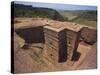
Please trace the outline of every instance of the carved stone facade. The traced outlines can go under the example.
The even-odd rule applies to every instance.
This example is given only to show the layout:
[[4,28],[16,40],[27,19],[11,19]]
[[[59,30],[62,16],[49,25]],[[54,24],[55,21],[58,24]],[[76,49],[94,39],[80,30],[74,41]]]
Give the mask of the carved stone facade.
[[69,61],[73,60],[75,54],[77,50],[79,42],[79,39],[82,27],[78,28],[77,29],[78,25],[72,25],[73,28],[70,28],[66,23],[66,27],[65,24],[63,27],[59,22],[58,24],[60,25],[56,25],[56,26],[55,28],[55,23],[51,24],[53,23],[49,23],[52,25],[48,26],[44,26],[44,30],[45,44],[45,53],[47,57],[52,63],[56,63],[65,62],[68,60],[71,60]]

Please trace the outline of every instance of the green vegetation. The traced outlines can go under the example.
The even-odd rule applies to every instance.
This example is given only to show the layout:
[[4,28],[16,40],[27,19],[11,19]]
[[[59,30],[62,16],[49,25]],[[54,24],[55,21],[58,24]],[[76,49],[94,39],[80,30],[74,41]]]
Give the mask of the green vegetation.
[[67,19],[62,16],[55,10],[50,8],[46,8],[34,7],[28,5],[16,4],[12,3],[12,5],[11,6],[13,10],[14,8],[14,17],[31,17],[35,18],[33,17],[38,18],[36,17],[40,18],[38,17],[43,18],[50,18],[50,19],[62,21],[67,20]]
[[[91,26],[96,28],[97,24],[97,11],[89,10],[76,10],[78,11],[72,10],[73,11],[65,10],[57,10],[49,8],[34,7],[34,6],[19,4],[14,4],[13,1],[11,5],[12,11],[12,13],[14,8],[14,15],[12,16],[17,17],[27,17],[31,18],[29,17],[34,18],[47,18],[60,21],[66,21],[73,22],[85,25]],[[13,22],[13,17],[12,20]]]
[[96,28],[97,24],[97,11],[90,10],[92,11],[88,10],[80,10],[78,11],[58,11],[61,15],[68,18],[68,21],[77,23],[85,25],[91,26]]

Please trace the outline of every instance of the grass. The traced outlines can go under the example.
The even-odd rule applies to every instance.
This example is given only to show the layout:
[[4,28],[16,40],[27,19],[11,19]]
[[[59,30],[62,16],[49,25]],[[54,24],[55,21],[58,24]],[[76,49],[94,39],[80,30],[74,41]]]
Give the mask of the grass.
[[95,29],[97,26],[97,22],[95,21],[90,21],[85,19],[79,18],[73,21],[71,22],[73,22],[85,25],[94,27]]
[[57,11],[64,17],[69,19],[67,20],[71,20],[77,17],[77,16],[72,13],[61,11]]
[[91,26],[95,28],[97,27],[97,22],[96,21],[92,21],[91,19],[91,21],[87,19],[82,18],[82,15],[80,18],[78,14],[77,15],[72,12],[71,12],[57,11],[64,17],[69,19],[68,20],[68,21],[80,24],[82,24],[87,26]]

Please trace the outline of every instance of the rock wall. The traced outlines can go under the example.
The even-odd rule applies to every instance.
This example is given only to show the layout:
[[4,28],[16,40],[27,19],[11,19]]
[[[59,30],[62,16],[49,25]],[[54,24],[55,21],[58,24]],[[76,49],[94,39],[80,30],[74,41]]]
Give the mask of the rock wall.
[[84,27],[81,32],[81,37],[83,41],[91,45],[93,45],[97,40],[97,30],[95,29],[91,29],[87,27]]

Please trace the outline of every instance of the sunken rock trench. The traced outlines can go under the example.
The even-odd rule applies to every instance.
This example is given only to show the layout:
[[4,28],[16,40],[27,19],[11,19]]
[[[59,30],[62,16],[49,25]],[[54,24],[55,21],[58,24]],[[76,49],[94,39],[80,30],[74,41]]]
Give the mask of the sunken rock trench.
[[[27,50],[28,49],[29,49],[31,44],[36,43],[45,43],[45,45],[44,52],[45,50],[47,54],[46,57],[53,63],[62,62],[66,62],[67,58],[68,59],[72,60],[73,56],[74,55],[75,55],[78,45],[79,41],[78,40],[80,35],[80,31],[78,32],[74,32],[73,30],[65,29],[61,29],[60,31],[56,31],[56,27],[54,30],[48,28],[52,27],[51,28],[53,27],[51,26],[47,26],[49,27],[38,26],[40,27],[25,28],[17,29],[15,30],[18,35],[25,40],[25,43],[23,47],[22,48]],[[53,40],[54,39],[56,40]]]
[[[55,67],[57,63],[59,63],[56,68],[55,70],[57,69],[59,64],[63,64],[62,63],[62,62],[66,62],[69,58],[72,63],[72,59],[71,61],[72,57],[74,61],[78,61],[78,58],[79,60],[81,54],[79,54],[81,53],[76,51],[77,49],[78,44],[79,40],[79,37],[77,37],[77,34],[78,33],[79,36],[83,38],[82,42],[83,41],[87,41],[92,42],[90,41],[96,42],[96,40],[93,41],[93,40],[89,38],[94,37],[93,39],[97,36],[95,36],[96,31],[90,30],[88,30],[88,28],[81,29],[81,31],[80,32],[75,32],[68,30],[70,29],[64,29],[63,31],[63,29],[59,31],[54,31],[59,28],[54,28],[56,29],[52,30],[52,26],[48,27],[39,26],[37,27],[31,27],[15,29],[14,38],[15,42],[14,40],[14,46],[17,46],[15,47],[14,47],[14,51],[16,50],[20,50],[17,52],[15,52],[15,68],[14,68],[16,72],[16,73],[23,72],[21,73],[27,72],[31,72],[44,71],[48,70],[46,71],[52,70],[51,67]],[[43,54],[48,61],[46,62],[40,58],[42,58],[41,54],[42,56]],[[89,34],[85,35],[88,32],[90,32],[93,31],[92,33],[88,33],[92,35],[88,38],[87,35]],[[31,50],[30,47],[34,44],[35,44],[34,47],[33,46]],[[51,61],[54,64],[52,65],[51,66]],[[71,48],[69,47],[74,46]],[[61,68],[62,65],[59,67]],[[52,25],[55,26],[55,25],[56,24]],[[94,35],[93,33],[94,31]],[[49,64],[49,68],[48,66]],[[41,52],[42,51],[44,52]],[[44,53],[45,52],[47,53]],[[24,63],[21,63],[22,62]]]
[[44,36],[43,27],[41,26],[37,27],[35,27],[27,28],[21,29],[23,28],[19,29],[16,29],[15,31],[19,36],[25,40],[25,43],[23,47],[24,49],[28,49],[29,46],[27,45],[30,45],[34,43],[44,43]]
[[16,33],[25,40],[26,43],[41,43],[39,42],[44,43],[44,38],[43,27],[41,26],[39,27],[32,27],[34,28],[30,27],[32,28],[19,29],[16,30]]
[[77,55],[77,49],[79,42],[80,36],[85,38],[85,36],[84,32],[87,32],[85,31],[89,29],[81,29],[77,32],[74,31],[69,29],[63,29],[59,31],[55,31],[56,29],[56,27],[53,31],[52,28],[52,26],[48,26],[47,28],[47,26],[43,27],[44,26],[37,26],[39,27],[24,28],[16,29],[15,31],[17,35],[18,35],[25,40],[25,42],[22,48],[27,50],[28,49],[29,49],[31,44],[36,43],[41,43],[45,44],[44,48],[43,48],[46,53],[45,57],[46,56],[52,63],[57,63],[57,62],[61,63],[62,62],[66,62],[67,60],[68,59],[72,61],[72,60],[76,60],[77,58],[77,56],[79,59],[79,55],[78,57]]

